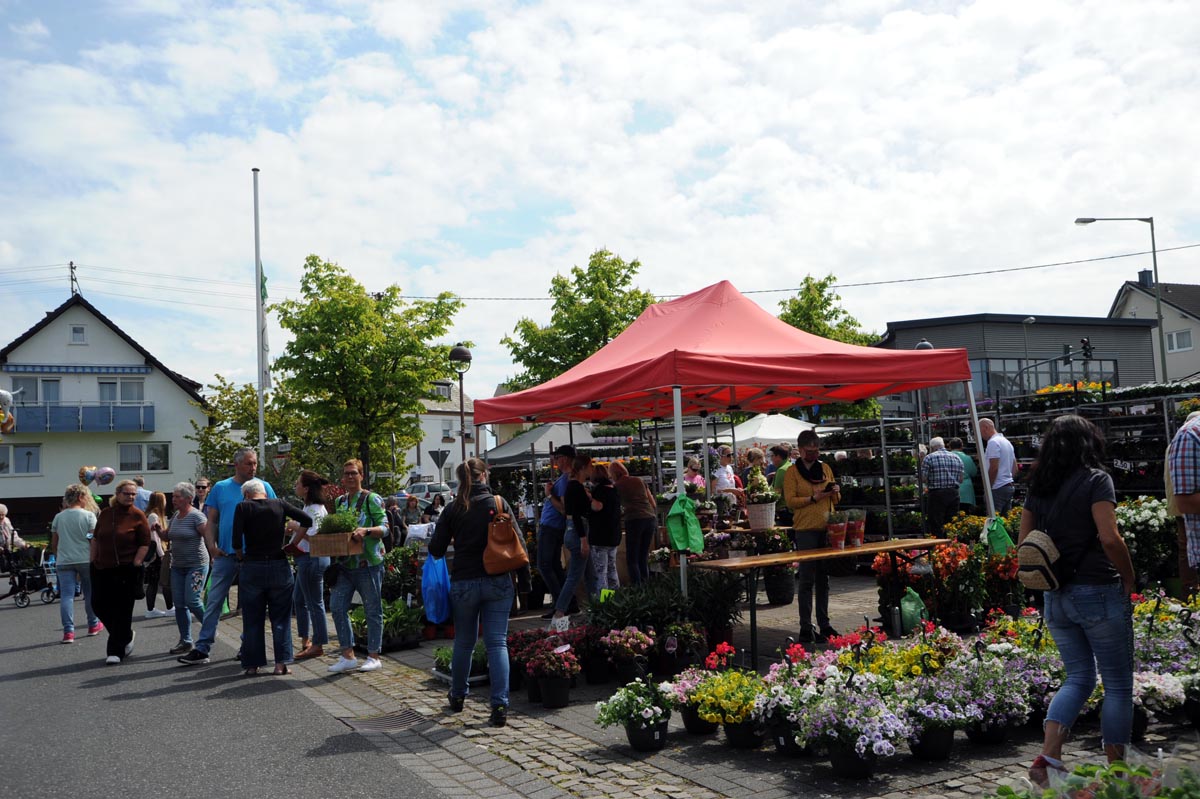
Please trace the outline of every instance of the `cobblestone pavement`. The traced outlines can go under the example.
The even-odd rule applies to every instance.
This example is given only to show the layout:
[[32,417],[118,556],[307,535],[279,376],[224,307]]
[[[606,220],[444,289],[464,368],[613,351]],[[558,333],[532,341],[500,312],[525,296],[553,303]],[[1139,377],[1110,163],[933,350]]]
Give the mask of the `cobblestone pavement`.
[[[1002,783],[1021,784],[1027,766],[1040,749],[1040,731],[1030,728],[1019,731],[1009,743],[991,747],[974,747],[959,733],[952,759],[943,763],[924,763],[905,754],[882,762],[874,777],[862,780],[837,780],[824,758],[787,758],[770,747],[748,752],[727,748],[720,735],[690,736],[675,716],[665,750],[651,755],[633,752],[620,729],[601,730],[594,722],[594,703],[610,695],[615,686],[577,685],[569,708],[549,711],[527,701],[523,691],[512,695],[508,726],[499,730],[488,726],[487,687],[475,691],[460,714],[447,713],[445,684],[431,676],[433,649],[450,641],[436,641],[385,656],[385,668],[369,674],[328,675],[334,656],[293,666],[299,691],[333,716],[345,721],[362,720],[377,728],[360,733],[447,795],[467,797],[611,797],[621,799],[644,797],[749,797],[767,799],[794,795],[844,797],[963,797],[986,795]],[[868,577],[834,578],[833,624],[844,631],[860,625],[864,614],[874,615],[875,588]],[[1154,725],[1142,750],[1153,753],[1159,748],[1194,762],[1200,762],[1200,744],[1194,731],[1171,725]],[[760,652],[770,653],[798,628],[796,604],[779,608],[759,607]],[[1069,764],[1101,761],[1098,725],[1084,726],[1065,752]],[[544,624],[534,612],[513,620],[513,628]],[[748,631],[742,625],[735,629],[735,646],[748,646]],[[240,619],[222,621],[223,635],[240,631]]]

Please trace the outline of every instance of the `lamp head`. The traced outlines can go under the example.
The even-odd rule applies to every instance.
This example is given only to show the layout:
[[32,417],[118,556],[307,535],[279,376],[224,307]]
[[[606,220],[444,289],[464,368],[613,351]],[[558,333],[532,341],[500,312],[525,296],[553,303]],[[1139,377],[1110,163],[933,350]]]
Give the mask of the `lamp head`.
[[460,375],[468,371],[471,365],[472,357],[471,351],[460,343],[450,350],[448,357],[451,363],[452,368]]
[[1036,317],[1032,316],[1028,316],[1022,320],[1022,324],[1029,325],[1036,323]]
[[1075,219],[1075,224],[1081,226],[1090,224],[1095,222],[1097,220],[1094,218],[1079,217]]
[[923,337],[914,347],[915,350],[931,350],[935,348],[927,339]]

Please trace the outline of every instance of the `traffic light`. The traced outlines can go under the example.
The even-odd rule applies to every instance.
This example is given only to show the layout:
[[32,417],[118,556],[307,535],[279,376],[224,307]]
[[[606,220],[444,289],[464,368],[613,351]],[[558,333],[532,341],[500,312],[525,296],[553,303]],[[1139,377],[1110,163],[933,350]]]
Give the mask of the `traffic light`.
[[1061,362],[1064,365],[1069,365],[1072,361],[1072,350],[1070,344],[1062,344],[1063,352]]
[[1083,358],[1085,360],[1091,360],[1093,357],[1093,348],[1090,342],[1089,338],[1085,337],[1080,339]]

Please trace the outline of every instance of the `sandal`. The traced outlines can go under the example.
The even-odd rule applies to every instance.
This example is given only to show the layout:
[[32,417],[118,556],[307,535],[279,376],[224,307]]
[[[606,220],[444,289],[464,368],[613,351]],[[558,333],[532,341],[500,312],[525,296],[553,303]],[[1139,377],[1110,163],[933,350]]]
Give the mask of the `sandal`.
[[311,645],[303,649],[297,654],[294,656],[294,660],[304,660],[323,656],[324,654],[323,647],[319,645]]
[[273,674],[276,676],[290,675],[292,673],[290,669],[287,664],[277,664],[274,669]]
[[251,667],[244,670],[243,675],[247,677],[259,676],[258,667]]

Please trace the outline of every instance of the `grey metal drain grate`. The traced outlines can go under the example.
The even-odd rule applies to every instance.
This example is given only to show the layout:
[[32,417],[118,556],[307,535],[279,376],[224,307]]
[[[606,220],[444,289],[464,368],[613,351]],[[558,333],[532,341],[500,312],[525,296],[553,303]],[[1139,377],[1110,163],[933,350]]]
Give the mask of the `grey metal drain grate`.
[[382,715],[362,718],[339,718],[341,722],[352,729],[359,732],[390,732],[408,729],[427,720],[426,718],[416,711],[408,708],[399,711]]

